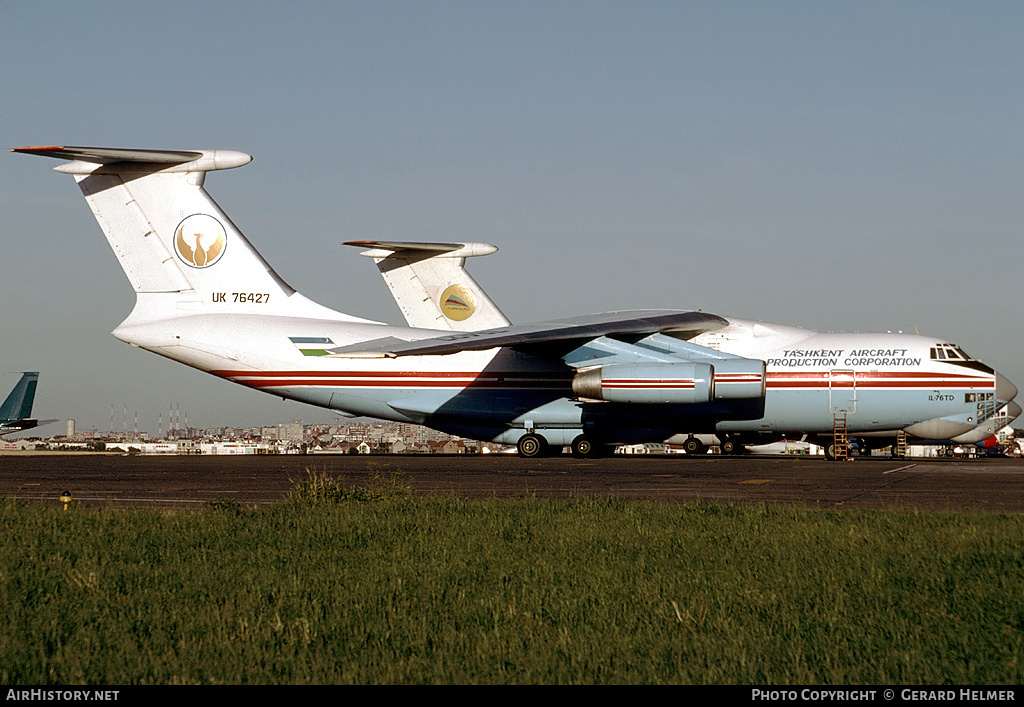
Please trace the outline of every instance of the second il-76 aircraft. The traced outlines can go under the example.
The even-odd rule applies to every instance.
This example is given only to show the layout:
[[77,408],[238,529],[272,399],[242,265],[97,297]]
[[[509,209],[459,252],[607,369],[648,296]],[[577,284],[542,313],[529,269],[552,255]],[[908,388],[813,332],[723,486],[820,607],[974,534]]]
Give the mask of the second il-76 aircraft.
[[[511,323],[464,267],[467,258],[495,253],[498,247],[484,243],[445,243],[354,241],[345,244],[369,249],[360,254],[373,259],[409,326],[469,331],[507,326]],[[806,351],[835,351],[837,347],[851,347],[848,372],[856,388],[858,370],[862,383],[872,379],[891,352],[916,350],[931,360],[982,368],[955,345],[918,336],[896,335],[902,343],[894,343],[893,335],[857,334],[852,342],[847,334],[823,334],[798,328],[729,317],[727,327],[693,337],[693,343],[741,356],[765,359],[768,393],[796,378],[793,368],[803,368],[804,378],[823,374],[822,363],[835,367],[837,360],[817,361]],[[709,443],[717,443],[724,454],[744,452],[744,446],[771,443],[800,431],[791,428],[782,434],[770,427],[755,431],[724,423],[717,426],[716,434],[678,434],[666,441],[680,443],[688,453],[703,453]],[[918,442],[997,445],[995,434],[1021,414],[1020,405],[1011,401],[992,412],[992,404],[987,394],[981,397],[972,395],[978,405],[977,426],[948,440],[923,440],[919,437],[929,428],[915,425]],[[897,454],[896,438],[901,430],[864,430],[858,426],[857,441],[862,453],[876,447],[891,446],[893,455]],[[829,433],[804,432],[801,436],[822,445],[827,456],[835,457],[834,430]],[[848,406],[838,406],[835,412],[849,421],[856,412],[856,390]],[[1003,392],[1011,399],[1014,391],[1003,383]]]
[[[204,189],[206,172],[248,165],[251,155],[227,150],[163,150],[44,146],[15,148],[14,152],[65,159],[55,170],[73,175],[138,297],[133,311],[112,333],[120,340],[250,388],[353,415],[416,423],[468,438],[516,445],[521,456],[537,456],[569,444],[576,455],[587,455],[622,443],[659,442],[679,433],[711,433],[728,437],[801,434],[831,436],[838,417],[846,420],[849,434],[887,433],[901,429],[914,436],[943,439],[975,434],[1018,392],[1012,382],[952,344],[921,336],[882,334],[821,334],[797,329],[749,325],[701,311],[653,310],[614,312],[527,325],[503,325],[474,331],[393,326],[344,314],[310,301],[282,280]],[[441,291],[439,304],[447,319],[467,318],[475,309],[472,290],[455,287]]]

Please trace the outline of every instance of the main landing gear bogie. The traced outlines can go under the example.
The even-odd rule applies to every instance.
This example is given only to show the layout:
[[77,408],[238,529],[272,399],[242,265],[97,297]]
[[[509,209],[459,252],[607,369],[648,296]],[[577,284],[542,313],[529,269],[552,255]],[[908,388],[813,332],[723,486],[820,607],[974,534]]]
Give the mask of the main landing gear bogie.
[[695,437],[688,437],[683,443],[683,448],[687,455],[698,455],[706,453],[706,446],[702,441]]
[[720,447],[721,453],[724,455],[733,455],[741,453],[743,447],[734,440],[726,439],[721,442]]
[[589,437],[581,434],[574,439],[570,446],[571,455],[576,458],[585,459],[593,459],[608,456],[612,454],[615,447],[599,443]]
[[544,456],[548,453],[548,442],[542,437],[534,433],[528,433],[520,438],[517,443],[517,451],[520,456],[526,458],[536,458]]
[[[532,432],[524,435],[517,441],[517,453],[524,458],[537,458],[548,456],[561,450],[560,446],[556,449],[541,435]],[[609,452],[610,448],[597,443],[585,435],[580,434],[569,444],[571,455],[576,458],[587,459],[603,456]]]

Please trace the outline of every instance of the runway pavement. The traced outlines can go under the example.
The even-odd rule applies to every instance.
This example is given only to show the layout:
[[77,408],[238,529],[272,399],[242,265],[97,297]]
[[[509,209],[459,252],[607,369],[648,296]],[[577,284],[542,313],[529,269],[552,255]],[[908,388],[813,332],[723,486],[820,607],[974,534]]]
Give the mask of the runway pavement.
[[848,462],[829,462],[820,457],[756,456],[737,457],[621,456],[597,460],[578,460],[567,457],[529,460],[507,455],[457,456],[121,456],[80,453],[56,455],[20,453],[0,455],[0,496],[56,504],[62,492],[69,491],[76,502],[98,506],[136,506],[198,508],[219,497],[245,504],[275,503],[285,498],[296,480],[304,479],[309,469],[335,474],[346,486],[371,483],[373,474],[399,473],[399,482],[420,494],[447,494],[466,498],[607,496],[664,502],[706,501],[788,503],[824,508],[914,507],[927,510],[972,509],[1009,513],[1024,513],[1024,459],[965,460],[861,458]]

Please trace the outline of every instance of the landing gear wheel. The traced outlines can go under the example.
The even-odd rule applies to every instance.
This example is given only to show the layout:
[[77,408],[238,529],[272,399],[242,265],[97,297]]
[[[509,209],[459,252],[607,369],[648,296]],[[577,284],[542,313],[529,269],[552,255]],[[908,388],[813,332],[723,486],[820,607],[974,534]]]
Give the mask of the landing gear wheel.
[[574,457],[581,458],[591,458],[597,455],[597,450],[589,438],[581,434],[574,439],[571,444],[571,452]]
[[736,442],[732,440],[725,440],[720,445],[722,453],[726,455],[731,455],[738,454],[740,449],[740,445]]
[[525,435],[518,440],[517,445],[518,454],[522,457],[527,458],[535,458],[544,456],[547,448],[547,443],[543,438],[535,434],[531,433]]
[[694,437],[689,437],[684,441],[683,446],[684,451],[689,455],[696,455],[704,453],[706,450],[705,445],[698,439]]
[[824,455],[826,459],[830,461],[834,461],[837,459],[836,454],[836,446],[834,442],[827,442],[824,447]]

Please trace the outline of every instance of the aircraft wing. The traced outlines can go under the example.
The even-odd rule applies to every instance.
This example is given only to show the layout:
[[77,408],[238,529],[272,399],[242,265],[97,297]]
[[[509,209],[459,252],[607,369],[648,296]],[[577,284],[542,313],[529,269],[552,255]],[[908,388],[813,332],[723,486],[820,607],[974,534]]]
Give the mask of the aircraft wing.
[[522,350],[541,350],[547,353],[561,355],[591,340],[601,337],[635,341],[656,333],[666,333],[687,338],[727,326],[729,321],[716,315],[701,312],[662,310],[639,310],[603,314],[524,325],[516,325],[480,331],[461,332],[413,341],[402,341],[392,337],[331,349],[330,355],[348,358],[392,358],[401,356],[440,355],[502,347],[510,347]]

